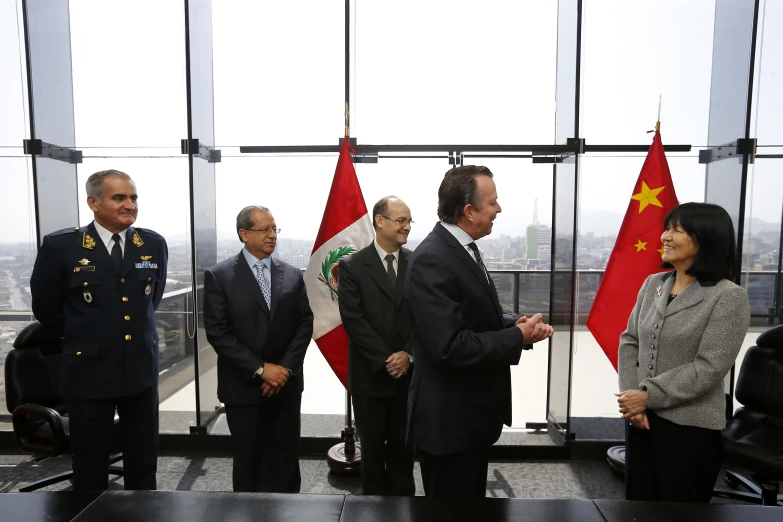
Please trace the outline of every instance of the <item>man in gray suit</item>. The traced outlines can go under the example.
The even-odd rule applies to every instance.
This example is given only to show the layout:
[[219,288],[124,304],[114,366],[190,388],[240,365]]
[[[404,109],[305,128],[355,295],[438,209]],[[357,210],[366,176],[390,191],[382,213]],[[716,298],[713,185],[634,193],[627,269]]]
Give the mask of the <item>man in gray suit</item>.
[[238,254],[223,261],[205,272],[204,287],[204,319],[207,337],[218,355],[218,398],[225,404],[226,416],[232,438],[234,491],[283,492],[299,492],[301,481],[298,456],[300,431],[300,410],[303,387],[303,360],[313,332],[313,314],[310,308],[301,269],[271,258],[279,231],[269,208],[249,205],[240,211],[236,223],[237,233],[244,247]]

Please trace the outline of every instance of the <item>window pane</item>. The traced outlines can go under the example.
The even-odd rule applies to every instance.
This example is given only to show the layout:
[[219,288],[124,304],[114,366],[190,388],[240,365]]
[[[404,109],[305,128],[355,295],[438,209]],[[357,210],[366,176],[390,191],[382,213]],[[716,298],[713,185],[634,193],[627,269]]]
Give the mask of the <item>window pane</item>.
[[667,143],[706,144],[710,94],[714,9],[715,0],[695,0],[687,2],[668,0],[656,2],[654,8],[647,2],[619,0],[585,0],[583,25],[582,100],[581,136],[590,144],[637,144],[646,142],[644,132],[653,128],[657,117],[659,96],[662,96],[661,121]]
[[[617,391],[617,373],[589,330],[584,325],[618,233],[645,158],[644,154],[607,157],[587,155],[581,159],[581,179],[579,217],[578,273],[577,327],[575,337],[572,377],[572,417],[606,417],[617,418],[617,403],[613,394]],[[704,201],[704,165],[700,165],[695,157],[686,157],[666,154],[674,186],[680,203],[691,201]]]
[[92,212],[86,204],[85,182],[92,173],[111,168],[125,172],[133,178],[138,192],[139,212],[135,226],[152,229],[166,238],[169,253],[166,286],[163,298],[156,313],[156,323],[160,341],[160,369],[159,386],[161,417],[160,432],[187,432],[189,426],[195,424],[195,390],[193,364],[193,342],[194,326],[192,310],[193,304],[191,288],[191,253],[189,223],[188,167],[187,156],[173,158],[87,158],[79,169],[80,225],[86,225],[93,220]]
[[32,181],[29,169],[29,160],[25,158],[0,158],[0,166],[5,204],[0,205],[0,222],[11,224],[0,229],[0,415],[6,413],[4,373],[3,368],[7,354],[11,350],[16,337],[23,327],[33,320],[29,282],[36,253],[36,246],[32,197]]
[[[17,24],[17,13],[21,14],[21,3],[14,0],[0,2],[0,69],[3,73],[0,77],[0,137],[0,147],[11,146],[20,148],[16,151],[12,151],[15,155],[21,153],[22,140],[27,136],[26,119],[27,106],[24,102],[26,85],[26,73],[23,44],[20,40],[23,36],[21,26]],[[8,155],[12,153],[10,150],[0,148],[0,155]]]
[[131,2],[106,2],[98,0],[85,0],[70,3],[74,103],[77,147],[116,146],[178,146],[180,139],[186,138],[186,116],[184,10],[181,2],[146,0]]
[[359,143],[467,143],[472,144],[551,143],[554,138],[554,100],[557,2],[518,2],[507,0],[444,3],[435,1],[406,0],[394,2],[358,2],[354,13],[356,24],[355,51],[355,86],[352,104],[352,135],[359,136]]
[[[751,136],[756,136],[760,145],[783,145],[783,126],[779,125],[783,117],[783,104],[780,98],[780,94],[783,90],[783,32],[779,31],[783,23],[783,2],[777,1],[762,1],[760,9],[756,56],[756,78],[754,84],[756,91],[754,102],[753,115],[755,119],[751,132]],[[759,153],[766,153],[762,148]]]
[[246,0],[230,2],[213,2],[215,129],[217,143],[228,145],[256,145],[335,144],[344,133],[344,3],[309,0],[302,2],[261,2]]

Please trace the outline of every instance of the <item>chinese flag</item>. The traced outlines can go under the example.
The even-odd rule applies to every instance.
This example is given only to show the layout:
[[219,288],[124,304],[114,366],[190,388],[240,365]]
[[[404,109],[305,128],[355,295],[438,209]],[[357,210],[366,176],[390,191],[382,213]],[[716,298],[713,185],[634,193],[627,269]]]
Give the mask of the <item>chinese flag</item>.
[[623,222],[589,315],[586,324],[617,371],[620,334],[625,331],[629,317],[635,305],[639,290],[647,277],[653,273],[661,271],[661,258],[663,251],[660,237],[663,231],[663,221],[666,215],[678,202],[658,129],[655,135],[632,194]]
[[309,301],[314,317],[313,338],[330,366],[344,387],[348,388],[348,337],[342,325],[338,304],[339,293],[337,267],[340,258],[368,245],[374,238],[374,232],[350,154],[349,138],[345,136],[320,227],[304,277]]

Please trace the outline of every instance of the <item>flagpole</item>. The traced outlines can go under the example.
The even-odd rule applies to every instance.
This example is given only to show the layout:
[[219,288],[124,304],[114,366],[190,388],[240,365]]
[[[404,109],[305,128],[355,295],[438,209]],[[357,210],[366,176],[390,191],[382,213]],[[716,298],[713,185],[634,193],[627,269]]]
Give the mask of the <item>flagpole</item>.
[[[341,442],[331,447],[327,453],[327,459],[330,470],[336,474],[349,475],[358,474],[361,470],[361,446],[355,441],[356,431],[353,425],[352,414],[352,403],[350,391],[346,388],[346,401],[345,426],[341,434]],[[349,117],[349,83],[346,75],[346,86],[344,138],[350,142]],[[349,1],[346,0],[346,71],[348,70],[349,64],[348,32],[349,22]]]

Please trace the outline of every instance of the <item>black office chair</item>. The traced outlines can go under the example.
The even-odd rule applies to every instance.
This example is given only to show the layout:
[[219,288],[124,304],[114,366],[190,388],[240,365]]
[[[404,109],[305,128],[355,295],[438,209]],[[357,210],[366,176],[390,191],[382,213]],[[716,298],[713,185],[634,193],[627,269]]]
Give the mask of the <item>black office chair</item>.
[[744,406],[737,409],[724,430],[725,460],[751,470],[753,482],[735,472],[726,471],[726,483],[733,488],[741,486],[750,492],[722,489],[715,489],[714,496],[768,505],[783,505],[783,495],[779,495],[779,482],[783,477],[783,324],[766,331],[757,338],[756,345],[748,349],[741,367],[735,391],[736,399]]
[[[13,429],[16,445],[20,450],[39,456],[39,460],[60,455],[69,450],[69,427],[67,414],[60,392],[60,338],[36,321],[26,326],[19,334],[14,343],[13,348],[6,356],[5,369],[6,403],[8,411],[12,414]],[[68,471],[41,480],[19,489],[23,492],[33,491],[71,478],[74,471]],[[122,453],[110,456],[110,464],[122,460]],[[122,475],[122,468],[109,467],[109,473]],[[115,415],[115,426],[118,420]]]

